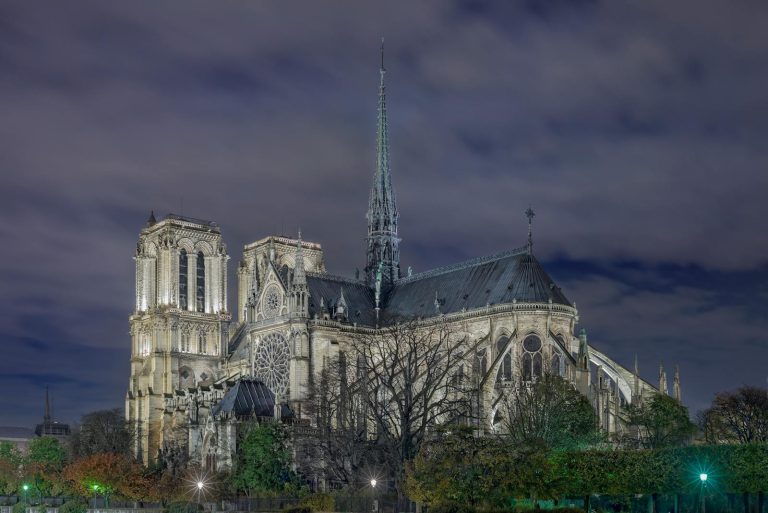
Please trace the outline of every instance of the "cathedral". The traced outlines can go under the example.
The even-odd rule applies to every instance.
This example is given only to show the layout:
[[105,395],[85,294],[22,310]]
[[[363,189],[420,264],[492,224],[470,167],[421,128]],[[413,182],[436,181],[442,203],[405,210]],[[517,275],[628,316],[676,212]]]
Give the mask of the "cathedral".
[[[439,322],[470,340],[474,351],[466,356],[479,386],[478,429],[493,433],[501,396],[522,377],[530,380],[552,371],[571,383],[593,403],[602,431],[619,434],[625,425],[624,406],[656,392],[667,393],[666,375],[661,368],[658,388],[639,378],[637,368],[627,369],[588,343],[584,329],[578,335],[579,311],[534,256],[530,226],[534,213],[528,208],[528,241],[518,248],[419,273],[401,269],[398,210],[390,170],[384,68],[382,60],[377,119],[376,164],[369,198],[364,272],[348,278],[327,273],[321,244],[296,238],[269,235],[245,246],[237,270],[237,303],[232,310],[228,302],[228,254],[220,227],[214,222],[171,214],[158,221],[153,214],[141,231],[135,255],[136,275],[135,310],[130,317],[131,372],[126,399],[126,416],[135,435],[134,450],[139,459],[148,464],[174,444],[181,445],[193,460],[217,470],[231,467],[236,450],[238,422],[251,418],[281,418],[309,422],[305,406],[312,380],[329,360],[337,357],[361,332],[371,333],[395,319],[415,319],[424,326]],[[675,374],[672,394],[680,398],[679,375]]]

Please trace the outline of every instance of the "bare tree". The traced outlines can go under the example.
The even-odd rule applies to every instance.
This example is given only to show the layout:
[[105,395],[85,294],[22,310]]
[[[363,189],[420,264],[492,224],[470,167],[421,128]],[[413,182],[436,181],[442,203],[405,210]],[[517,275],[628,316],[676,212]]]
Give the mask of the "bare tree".
[[768,442],[768,390],[749,386],[744,386],[733,392],[723,392],[718,394],[713,401],[712,406],[700,415],[699,421],[707,443],[741,443]]
[[305,454],[301,466],[303,475],[312,475],[343,487],[360,485],[366,468],[370,466],[375,453],[375,447],[369,437],[369,426],[367,411],[366,391],[363,387],[365,380],[351,378],[346,354],[341,352],[336,360],[329,361],[311,383],[309,400],[307,406],[314,428],[311,432],[297,440]]
[[475,380],[470,379],[471,359],[475,348],[466,335],[452,332],[443,322],[427,325],[414,321],[394,323],[381,329],[357,336],[353,339],[348,357],[346,375],[350,378],[349,389],[358,391],[361,406],[364,410],[369,432],[381,451],[384,461],[397,488],[401,493],[405,463],[415,457],[422,442],[431,430],[440,425],[468,422],[472,415],[472,402],[476,395]]
[[82,457],[100,453],[130,454],[132,438],[132,433],[124,417],[121,409],[95,411],[84,415],[80,425],[73,435],[71,440],[72,450],[75,457]]

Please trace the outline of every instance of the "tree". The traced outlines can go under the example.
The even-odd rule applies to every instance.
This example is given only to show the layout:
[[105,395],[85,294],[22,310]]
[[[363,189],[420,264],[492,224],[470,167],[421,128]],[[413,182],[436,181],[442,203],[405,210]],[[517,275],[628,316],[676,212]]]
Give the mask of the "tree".
[[501,419],[502,433],[508,436],[512,443],[518,445],[528,445],[542,443],[548,448],[559,450],[581,448],[595,444],[601,439],[594,410],[587,399],[568,382],[558,375],[546,373],[533,382],[520,381],[512,388],[506,390],[502,402]]
[[114,494],[131,500],[140,500],[150,495],[150,484],[145,477],[143,468],[128,456],[119,454],[107,453],[100,453],[82,458],[64,468],[63,475],[72,492],[84,497],[93,496],[93,497],[104,496],[106,504]]
[[11,495],[17,492],[20,486],[20,467],[22,463],[22,456],[15,446],[9,442],[0,442],[0,495]]
[[382,453],[386,467],[401,495],[405,463],[415,458],[427,433],[436,426],[466,422],[472,416],[471,401],[476,395],[474,385],[465,373],[465,368],[472,368],[463,355],[472,353],[473,348],[465,335],[448,331],[444,324],[424,325],[414,321],[394,323],[370,333],[357,335],[352,341],[347,360],[349,387],[360,391],[369,429]]
[[67,458],[66,450],[56,438],[44,436],[30,441],[26,455],[23,459],[22,466],[22,479],[30,484],[39,496],[48,495],[58,495],[61,491],[61,473]]
[[298,453],[306,455],[299,461],[304,476],[322,476],[345,486],[360,485],[362,479],[375,456],[375,447],[369,439],[368,432],[369,424],[366,413],[366,398],[362,380],[349,380],[346,356],[342,353],[337,360],[328,362],[311,384],[307,410],[315,427],[311,436],[298,438],[297,442],[302,448]]
[[237,489],[245,492],[250,496],[259,493],[270,493],[282,491],[291,484],[295,482],[295,477],[290,469],[291,455],[288,444],[289,439],[287,430],[283,424],[276,422],[262,422],[252,424],[246,427],[241,439],[238,444],[237,459],[232,478],[233,484]]
[[634,433],[624,438],[625,445],[653,449],[678,446],[688,443],[696,431],[696,427],[690,420],[687,408],[675,399],[665,394],[654,394],[651,398],[629,405],[626,409],[630,427],[634,428]]
[[724,392],[717,394],[710,408],[704,411],[700,419],[700,425],[707,442],[715,444],[728,443],[761,443],[768,442],[768,390],[749,386],[744,386],[733,392]]
[[93,411],[83,416],[79,428],[73,433],[71,441],[73,454],[77,458],[103,453],[122,454],[129,455],[131,451],[131,444],[132,438],[131,431],[120,409]]

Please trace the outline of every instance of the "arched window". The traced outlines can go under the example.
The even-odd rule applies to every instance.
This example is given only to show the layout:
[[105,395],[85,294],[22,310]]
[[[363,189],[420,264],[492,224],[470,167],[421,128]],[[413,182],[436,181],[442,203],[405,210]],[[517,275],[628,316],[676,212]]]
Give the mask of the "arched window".
[[179,307],[184,310],[187,310],[188,300],[187,280],[188,270],[188,261],[186,249],[181,249],[179,256],[179,283],[178,287],[179,293]]
[[[510,381],[512,378],[512,358],[510,352],[506,351],[497,375],[497,382],[506,381]],[[504,335],[497,340],[496,347],[497,355],[501,354],[507,349],[509,338]]]
[[523,379],[526,381],[541,377],[543,370],[543,363],[541,351],[542,347],[542,343],[538,336],[534,335],[528,335],[523,341],[523,352],[522,363]]
[[202,354],[207,354],[207,340],[206,333],[202,331],[200,331],[198,337],[198,352]]
[[559,353],[555,351],[552,356],[551,363],[551,373],[555,375],[560,375],[560,361],[561,361]]
[[196,310],[199,312],[205,312],[205,261],[203,253],[199,252],[197,256],[196,283]]
[[181,337],[180,351],[183,352],[189,352],[190,348],[190,337],[189,333],[182,332]]

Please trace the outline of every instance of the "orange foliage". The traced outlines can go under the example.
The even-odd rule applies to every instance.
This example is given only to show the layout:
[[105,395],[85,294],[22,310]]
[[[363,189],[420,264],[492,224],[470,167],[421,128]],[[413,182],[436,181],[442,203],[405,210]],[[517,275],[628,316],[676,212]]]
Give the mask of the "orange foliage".
[[151,485],[145,477],[141,466],[127,456],[108,453],[100,453],[76,461],[64,468],[63,477],[68,484],[72,491],[82,496],[110,496],[114,494],[130,500],[141,500],[149,495]]

